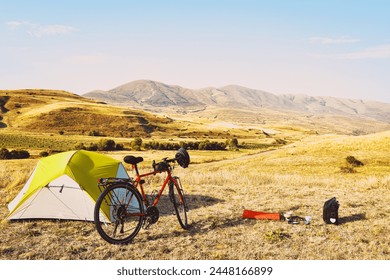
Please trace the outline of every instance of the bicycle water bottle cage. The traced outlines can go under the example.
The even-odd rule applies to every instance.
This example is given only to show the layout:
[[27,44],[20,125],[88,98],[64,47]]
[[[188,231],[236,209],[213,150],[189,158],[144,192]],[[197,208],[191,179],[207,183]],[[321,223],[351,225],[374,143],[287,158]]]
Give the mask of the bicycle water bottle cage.
[[139,163],[143,161],[143,158],[141,157],[136,157],[129,155],[124,157],[124,162],[126,162],[126,163],[134,165]]

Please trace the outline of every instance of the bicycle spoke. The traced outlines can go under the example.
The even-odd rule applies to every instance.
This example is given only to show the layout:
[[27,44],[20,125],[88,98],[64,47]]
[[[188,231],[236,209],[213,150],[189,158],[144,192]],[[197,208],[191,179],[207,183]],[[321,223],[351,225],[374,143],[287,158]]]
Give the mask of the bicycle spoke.
[[[137,190],[136,190],[131,187],[123,186],[112,186],[105,189],[97,201],[95,208],[95,224],[98,231],[102,238],[111,243],[117,244],[130,242],[138,233],[142,225],[144,217],[144,213],[141,198]],[[100,209],[105,209],[105,215],[109,215],[108,217],[111,222],[104,222],[100,220]]]

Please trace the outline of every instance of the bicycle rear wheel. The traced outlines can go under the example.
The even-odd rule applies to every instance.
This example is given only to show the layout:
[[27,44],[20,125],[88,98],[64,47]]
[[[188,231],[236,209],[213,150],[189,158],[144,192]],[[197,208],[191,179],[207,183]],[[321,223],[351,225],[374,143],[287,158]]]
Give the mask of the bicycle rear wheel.
[[183,229],[188,229],[189,227],[187,217],[187,213],[188,209],[183,190],[181,184],[180,179],[177,177],[173,177],[169,184],[169,192],[170,198],[173,204],[177,218],[179,222],[179,223]]
[[96,203],[94,213],[94,220],[96,228],[101,237],[106,241],[113,244],[125,244],[130,242],[138,233],[142,226],[144,215],[144,209],[141,196],[137,190],[131,186],[121,185],[113,185],[106,188],[99,197]]

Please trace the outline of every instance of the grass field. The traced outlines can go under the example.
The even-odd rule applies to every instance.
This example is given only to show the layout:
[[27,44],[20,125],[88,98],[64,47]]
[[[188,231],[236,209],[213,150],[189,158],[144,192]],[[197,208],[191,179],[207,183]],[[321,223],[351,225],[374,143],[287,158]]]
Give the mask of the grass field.
[[[82,98],[69,93],[55,91],[26,90],[22,91],[0,91],[0,148],[27,149],[33,154],[29,160],[0,160],[0,260],[47,259],[182,259],[186,260],[249,259],[338,259],[389,260],[390,178],[390,130],[384,131],[387,125],[369,120],[348,120],[337,116],[312,117],[266,112],[257,113],[222,111],[205,111],[172,117],[110,106]],[[144,141],[161,141],[170,142],[210,140],[223,141],[236,137],[242,146],[236,150],[214,151],[190,151],[192,164],[186,170],[176,166],[174,173],[181,177],[189,204],[190,229],[186,231],[181,229],[166,196],[161,201],[160,220],[148,230],[142,230],[131,244],[123,246],[110,245],[103,240],[90,222],[36,220],[13,222],[6,220],[9,202],[18,194],[39,159],[39,152],[49,150],[71,150],[79,143],[95,143],[103,138],[102,134],[128,147],[134,136],[141,136]],[[299,216],[313,216],[311,225],[291,225],[286,222],[242,219],[243,209],[269,212],[290,211]],[[128,153],[144,157],[145,161],[140,164],[141,172],[150,170],[152,161],[174,156],[174,151],[142,151],[107,152],[118,160]],[[322,220],[323,202],[335,196],[340,203],[340,225],[326,225]],[[149,195],[163,178],[157,176],[147,182],[146,190]],[[351,156],[362,162],[363,166],[353,166],[345,159]],[[88,136],[90,129],[99,130],[100,136]],[[264,129],[277,133],[267,136],[263,133]]]
[[[58,221],[9,222],[3,220],[0,226],[2,234],[0,249],[2,259],[390,259],[389,247],[390,185],[388,149],[389,132],[373,135],[355,137],[327,136],[296,143],[278,150],[254,154],[240,152],[208,152],[190,151],[195,163],[187,169],[176,168],[175,173],[181,177],[190,205],[189,217],[191,228],[187,231],[181,229],[171,209],[165,206],[159,221],[148,230],[142,230],[130,245],[122,246],[111,245],[102,240],[91,223],[83,222]],[[6,208],[9,201],[15,196],[37,160],[1,161],[1,204],[0,215],[4,219],[8,212]],[[311,215],[314,219],[310,225],[291,225],[285,222],[241,219],[243,209],[274,212],[290,211],[299,216]],[[337,196],[341,205],[339,211],[341,222],[340,226],[326,225],[322,220],[322,207],[325,200]],[[354,155],[366,164],[357,168],[355,173],[344,173],[340,171],[347,155]],[[170,156],[169,152],[136,152],[146,157],[141,169],[146,171],[152,159]],[[116,151],[112,156],[119,158],[124,155]]]

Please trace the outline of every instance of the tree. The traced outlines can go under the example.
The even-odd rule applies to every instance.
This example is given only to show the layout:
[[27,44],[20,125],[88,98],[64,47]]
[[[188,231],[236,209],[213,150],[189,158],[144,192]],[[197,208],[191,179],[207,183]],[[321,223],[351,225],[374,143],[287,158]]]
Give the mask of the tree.
[[0,151],[0,159],[8,159],[10,158],[10,154],[8,149],[4,148],[3,147]]
[[115,150],[116,144],[114,140],[108,139],[101,139],[98,143],[98,150],[103,151],[111,151]]
[[141,138],[140,137],[136,137],[131,143],[131,147],[133,150],[137,150],[137,151],[141,150],[141,147],[143,142]]

